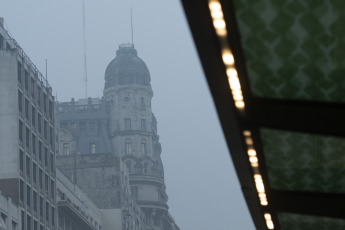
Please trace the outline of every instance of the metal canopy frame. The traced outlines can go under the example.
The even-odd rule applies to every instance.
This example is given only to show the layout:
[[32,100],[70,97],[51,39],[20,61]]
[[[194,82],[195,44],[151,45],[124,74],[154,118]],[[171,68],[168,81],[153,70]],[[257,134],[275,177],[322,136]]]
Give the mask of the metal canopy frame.
[[[227,78],[225,67],[222,60],[221,45],[214,29],[208,6],[208,0],[182,0],[185,12],[203,68],[216,108],[230,153],[241,185],[242,190],[254,223],[257,229],[267,229],[266,223],[263,216],[265,212],[271,213],[274,224],[274,229],[280,229],[277,217],[277,212],[283,212],[345,219],[345,194],[287,191],[275,190],[270,188],[260,135],[259,128],[268,128],[313,134],[345,137],[345,105],[341,103],[290,100],[255,98],[251,92],[238,28],[235,16],[235,12],[232,0],[220,1],[222,7],[228,33],[228,41],[236,61],[235,64],[239,77],[246,107],[244,112],[238,111],[235,106]],[[253,178],[253,172],[248,160],[247,149],[241,132],[246,129],[251,130],[263,180],[265,185],[267,197],[269,202],[268,206],[261,206]]]

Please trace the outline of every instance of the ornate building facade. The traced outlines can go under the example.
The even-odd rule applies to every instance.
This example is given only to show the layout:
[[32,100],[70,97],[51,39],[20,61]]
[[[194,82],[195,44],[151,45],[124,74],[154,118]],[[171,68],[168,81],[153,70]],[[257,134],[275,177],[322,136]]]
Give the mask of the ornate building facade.
[[157,133],[157,123],[151,111],[152,92],[149,72],[144,62],[138,57],[133,45],[122,45],[118,51],[117,56],[109,65],[106,72],[106,83],[103,97],[99,99],[91,98],[68,102],[56,103],[52,93],[52,88],[21,47],[8,33],[4,27],[4,21],[0,16],[0,173],[0,230],[139,230],[180,230],[168,212],[167,197],[165,191],[163,167],[160,157],[161,149]]
[[83,99],[76,101],[58,103],[57,109],[60,122],[60,134],[59,155],[57,159],[57,164],[64,174],[77,184],[99,208],[107,210],[110,216],[118,215],[122,222],[122,229],[171,230],[179,229],[168,210],[166,189],[164,181],[164,170],[160,155],[162,151],[157,130],[157,122],[151,108],[151,102],[153,95],[149,70],[143,60],[139,58],[133,44],[122,44],[118,49],[115,57],[108,66],[105,73],[105,80],[104,95],[101,99],[95,98]]

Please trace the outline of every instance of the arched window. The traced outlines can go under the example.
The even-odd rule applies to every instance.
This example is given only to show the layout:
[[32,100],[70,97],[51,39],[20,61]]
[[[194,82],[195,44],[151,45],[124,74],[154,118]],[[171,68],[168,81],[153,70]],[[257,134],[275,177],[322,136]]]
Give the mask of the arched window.
[[147,146],[146,141],[147,140],[143,139],[141,141],[140,151],[142,154],[146,154],[147,152]]
[[126,138],[128,139],[125,139],[125,154],[131,154],[132,152],[132,142],[130,138]]

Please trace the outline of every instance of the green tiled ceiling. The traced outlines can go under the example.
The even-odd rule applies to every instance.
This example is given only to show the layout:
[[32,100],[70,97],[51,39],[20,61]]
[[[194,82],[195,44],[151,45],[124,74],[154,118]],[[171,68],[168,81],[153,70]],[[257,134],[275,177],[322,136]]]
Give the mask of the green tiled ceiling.
[[278,213],[278,220],[280,225],[280,229],[283,230],[344,230],[345,228],[345,220],[323,217],[312,216],[295,214],[285,213]]
[[330,102],[345,102],[345,31],[344,27],[345,15],[345,1],[315,0],[311,1],[293,0],[234,0],[235,10],[243,50],[252,93],[256,97],[296,100],[310,100]]
[[270,187],[274,189],[294,191],[308,191],[334,193],[345,193],[345,139],[336,137],[312,135],[310,134],[282,131],[269,129],[261,129],[260,132],[263,149],[268,175]]

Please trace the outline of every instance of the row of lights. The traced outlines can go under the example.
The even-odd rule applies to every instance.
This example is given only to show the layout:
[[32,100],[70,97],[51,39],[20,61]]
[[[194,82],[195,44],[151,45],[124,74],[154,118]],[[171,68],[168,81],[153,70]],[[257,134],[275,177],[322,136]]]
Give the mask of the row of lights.
[[270,214],[269,213],[265,213],[264,217],[265,217],[267,227],[269,228],[267,229],[274,229],[274,225]]
[[249,161],[252,167],[254,174],[254,179],[256,187],[260,201],[261,206],[267,206],[268,204],[267,198],[266,196],[265,189],[262,178],[259,168],[259,165],[257,156],[256,151],[253,144],[252,134],[249,130],[245,130],[244,132],[243,130],[243,134],[247,148],[247,152],[249,159]]
[[226,38],[227,34],[226,25],[225,21],[223,17],[223,13],[221,5],[218,0],[209,0],[209,7],[213,21],[214,28],[218,36],[221,41],[222,47],[222,56],[223,62],[226,67],[226,72],[228,77],[228,81],[232,92],[233,100],[234,98],[236,108],[240,110],[244,110],[245,106],[244,99],[243,101],[243,96],[239,79],[237,71],[234,65],[235,64],[234,59],[232,52],[227,43]]
[[[262,206],[267,206],[268,204],[267,197],[265,192],[265,188],[261,174],[259,169],[259,165],[257,156],[256,151],[253,144],[252,134],[249,130],[245,130],[244,129],[243,134],[247,148],[247,152],[249,159],[249,161],[253,170],[254,174],[254,179],[259,199]],[[269,213],[265,213],[265,215],[264,215],[268,229],[274,229],[274,225],[270,215]]]
[[[227,39],[227,33],[225,20],[224,20],[222,8],[219,0],[209,0],[209,8],[213,21],[213,25],[218,36],[221,45],[222,51],[222,59],[225,66],[229,84],[232,92],[233,99],[235,103],[236,108],[241,111],[245,110],[245,105],[241,88],[241,85],[238,77],[238,73],[235,67],[235,62],[233,54],[228,44]],[[254,174],[254,179],[260,202],[261,206],[267,206],[268,203],[263,182],[262,177],[259,170],[259,165],[257,156],[256,151],[253,145],[253,141],[251,136],[251,132],[246,129],[243,133],[247,147],[247,151],[250,163],[252,167]],[[264,215],[268,229],[274,229],[274,225],[270,213],[265,213]]]

